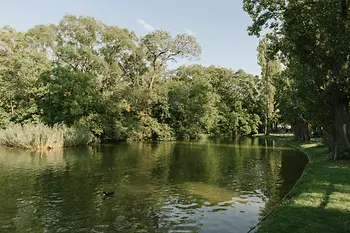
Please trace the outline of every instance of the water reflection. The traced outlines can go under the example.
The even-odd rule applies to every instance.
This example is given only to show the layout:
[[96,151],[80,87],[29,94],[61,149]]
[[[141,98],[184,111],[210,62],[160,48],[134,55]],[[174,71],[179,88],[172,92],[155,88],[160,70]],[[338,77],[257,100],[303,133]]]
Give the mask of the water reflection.
[[[162,143],[124,143],[116,145],[103,145],[96,148],[87,147],[74,149],[54,150],[47,153],[31,152],[19,150],[0,148],[0,185],[5,192],[0,192],[0,232],[199,232],[203,233],[216,232],[245,232],[291,188],[300,175],[306,163],[306,157],[295,150],[278,145],[274,142],[250,138],[231,142],[225,141]],[[103,199],[102,190],[116,190],[116,197]]]

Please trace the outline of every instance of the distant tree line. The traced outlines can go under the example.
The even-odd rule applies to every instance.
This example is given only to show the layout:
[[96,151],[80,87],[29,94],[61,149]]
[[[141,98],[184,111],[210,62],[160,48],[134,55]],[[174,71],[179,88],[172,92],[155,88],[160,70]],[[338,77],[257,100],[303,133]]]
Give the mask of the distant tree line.
[[199,65],[182,66],[174,70],[167,69],[167,64],[179,58],[199,57],[202,49],[193,36],[182,34],[172,37],[168,32],[161,30],[154,31],[142,37],[136,36],[134,32],[115,26],[108,25],[91,17],[79,17],[67,14],[57,25],[38,25],[25,32],[18,32],[14,29],[6,26],[0,29],[0,127],[5,128],[12,123],[24,124],[41,122],[50,125],[63,123],[68,126],[81,125],[88,127],[95,136],[105,140],[154,140],[195,139],[205,135],[224,136],[233,137],[258,133],[265,128],[267,133],[269,126],[278,121],[274,84],[278,79],[281,69],[279,60],[268,60],[266,53],[266,42],[262,41],[259,47],[259,62],[263,69],[261,79],[242,70],[234,71],[230,69],[211,66],[207,67]]

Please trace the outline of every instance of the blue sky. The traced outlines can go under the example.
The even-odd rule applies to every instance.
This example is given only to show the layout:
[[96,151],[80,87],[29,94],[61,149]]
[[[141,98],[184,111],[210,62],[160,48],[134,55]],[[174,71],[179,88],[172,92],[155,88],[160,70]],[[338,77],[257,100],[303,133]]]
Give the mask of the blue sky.
[[[57,1],[49,0],[0,0],[0,26],[9,25],[19,30],[23,31],[35,25],[40,24],[57,23],[66,13],[87,16],[92,16],[109,24],[115,25],[133,30],[139,35],[143,35],[153,29],[164,29],[168,31],[173,35],[180,33],[194,33],[203,50],[200,60],[195,62],[207,65],[215,65],[235,69],[243,69],[247,72],[254,74],[260,74],[260,69],[257,63],[256,55],[257,55],[256,49],[258,42],[257,38],[248,36],[247,29],[251,22],[250,18],[242,9],[242,0],[148,0],[61,0]],[[177,65],[190,63],[186,61],[180,61]]]

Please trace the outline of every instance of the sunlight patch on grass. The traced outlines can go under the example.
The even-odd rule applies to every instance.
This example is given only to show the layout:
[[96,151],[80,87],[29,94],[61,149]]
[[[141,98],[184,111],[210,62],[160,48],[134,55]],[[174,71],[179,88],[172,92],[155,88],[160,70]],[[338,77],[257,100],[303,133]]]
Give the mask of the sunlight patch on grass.
[[338,192],[334,192],[330,195],[329,200],[327,207],[328,208],[333,208],[350,212],[350,193]]
[[299,146],[303,149],[306,149],[316,147],[321,145],[318,143],[313,143],[311,144],[306,144]]
[[299,198],[295,200],[295,204],[302,206],[315,207],[319,207],[322,202],[324,195],[321,193],[304,193],[299,196],[301,198]]

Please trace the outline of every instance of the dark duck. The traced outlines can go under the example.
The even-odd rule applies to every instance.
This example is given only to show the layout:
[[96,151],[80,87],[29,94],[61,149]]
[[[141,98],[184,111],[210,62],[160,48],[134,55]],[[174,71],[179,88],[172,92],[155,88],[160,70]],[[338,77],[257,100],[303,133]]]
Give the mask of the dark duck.
[[115,192],[113,191],[109,192],[103,191],[103,196],[106,197],[110,197],[114,196]]

